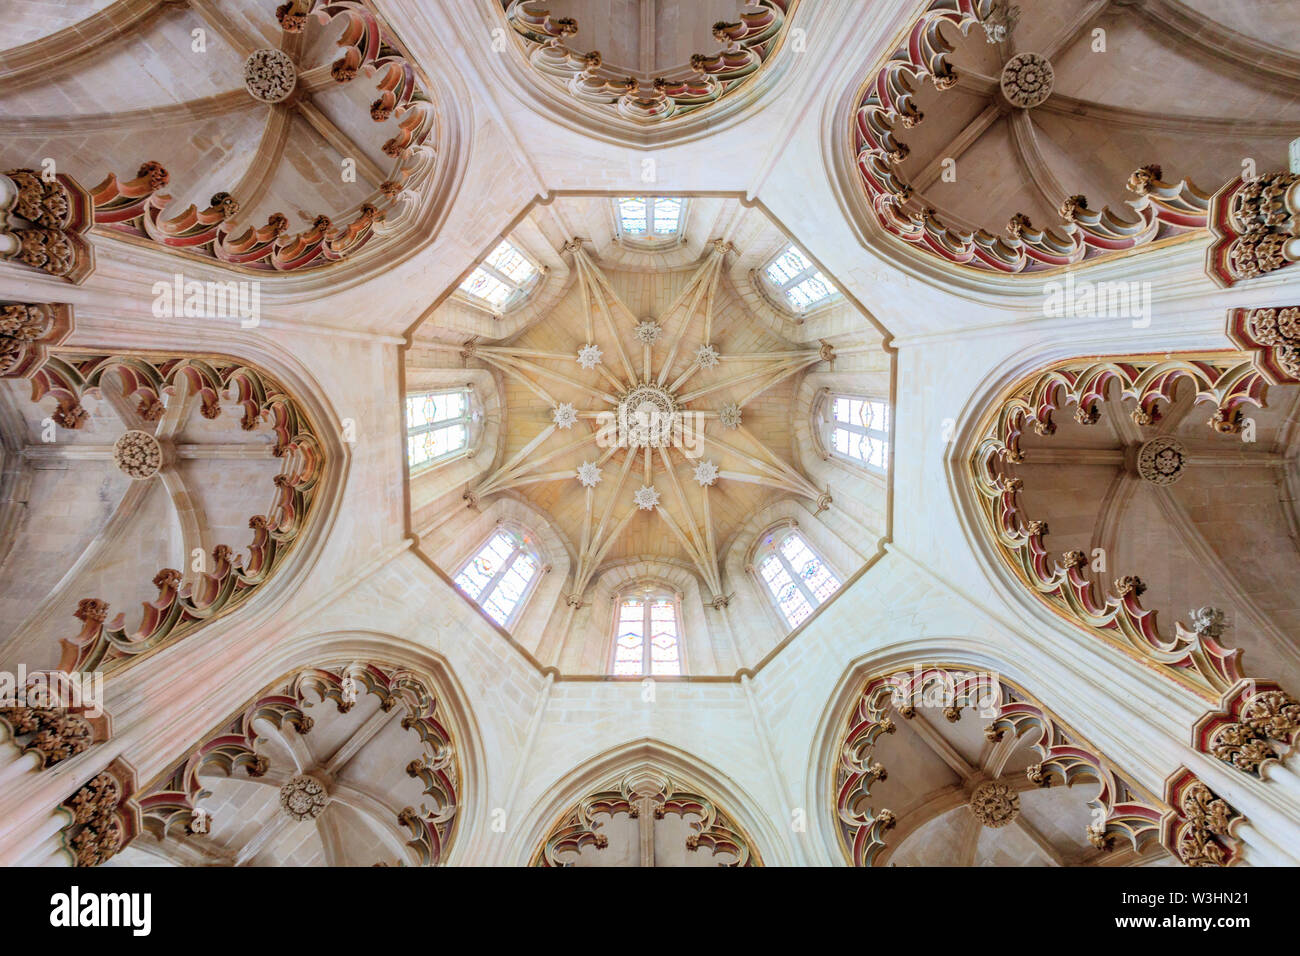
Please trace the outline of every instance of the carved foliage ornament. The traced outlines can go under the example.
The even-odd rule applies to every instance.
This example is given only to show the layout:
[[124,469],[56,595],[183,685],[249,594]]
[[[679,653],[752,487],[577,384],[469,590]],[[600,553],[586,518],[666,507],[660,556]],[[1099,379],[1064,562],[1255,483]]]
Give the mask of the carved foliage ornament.
[[65,848],[72,854],[75,866],[84,867],[100,865],[124,848],[138,833],[140,825],[139,811],[131,799],[134,793],[134,771],[119,757],[64,801],[62,808],[71,814],[72,820],[62,828],[60,838]]
[[90,229],[93,221],[93,205],[90,195],[71,177],[59,174],[46,178],[33,169],[11,169],[0,176],[0,258],[10,259],[80,285],[94,269],[93,249],[84,234]]
[[1275,683],[1263,681],[1243,681],[1226,696],[1219,709],[1202,716],[1194,729],[1194,738],[1197,748],[1240,770],[1257,777],[1265,765],[1283,760],[1300,738],[1300,702]]
[[1007,784],[996,781],[985,781],[977,786],[972,793],[969,803],[970,810],[983,827],[996,829],[1003,827],[1014,821],[1020,812],[1020,796]]
[[10,735],[24,753],[37,753],[42,768],[51,766],[85,751],[91,744],[105,739],[107,735],[107,719],[102,716],[96,719],[88,718],[79,709],[58,707],[2,706],[0,710],[0,720],[8,729]]
[[49,348],[64,341],[74,328],[72,306],[60,303],[2,303],[0,307],[0,377],[27,377],[44,362]]
[[1239,851],[1233,834],[1236,828],[1245,818],[1234,808],[1183,767],[1169,779],[1166,788],[1166,799],[1173,809],[1164,822],[1163,842],[1172,847],[1185,865],[1197,867],[1229,866],[1239,861]]
[[1234,179],[1212,196],[1209,212],[1209,227],[1215,240],[1207,250],[1207,272],[1220,286],[1227,286],[1283,268],[1300,259],[1300,174],[1275,172],[1249,179]]
[[1228,312],[1227,333],[1239,347],[1253,351],[1255,364],[1272,384],[1300,383],[1300,306],[1288,306],[1248,309],[1233,309]]

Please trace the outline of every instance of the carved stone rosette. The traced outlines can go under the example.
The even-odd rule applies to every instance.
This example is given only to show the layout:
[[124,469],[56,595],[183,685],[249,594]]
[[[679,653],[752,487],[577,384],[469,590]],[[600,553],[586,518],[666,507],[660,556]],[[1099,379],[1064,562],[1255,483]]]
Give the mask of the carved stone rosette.
[[162,464],[162,449],[157,439],[149,433],[136,429],[131,429],[118,438],[113,447],[113,462],[120,470],[134,480],[147,480],[157,474]]
[[1004,65],[999,82],[1002,93],[1011,105],[1021,109],[1029,109],[1039,105],[1048,99],[1052,91],[1054,80],[1054,72],[1048,59],[1034,53],[1026,52],[1014,56]]
[[1142,444],[1137,452],[1136,467],[1140,477],[1147,482],[1162,486],[1171,485],[1179,480],[1185,472],[1187,453],[1181,442],[1170,436],[1159,436]]
[[260,49],[252,52],[245,61],[243,71],[244,83],[251,96],[262,102],[270,104],[278,103],[288,98],[293,92],[297,83],[297,73],[292,59],[285,52],[275,49]]
[[996,781],[984,781],[973,790],[969,803],[970,810],[983,827],[996,829],[1003,827],[1013,822],[1020,813],[1019,795],[1007,784]]
[[71,814],[71,821],[63,827],[60,835],[63,846],[72,854],[75,866],[86,867],[99,865],[118,853],[133,840],[139,831],[140,823],[139,811],[132,800],[135,786],[134,770],[120,756],[104,770],[81,787],[60,805]]
[[324,786],[314,777],[304,774],[299,774],[287,781],[281,788],[279,797],[280,805],[290,817],[299,822],[316,819],[324,810],[328,802],[328,796]]
[[13,260],[76,284],[82,283],[94,270],[93,249],[85,235],[93,224],[93,205],[90,195],[70,176],[59,174],[47,178],[33,169],[11,169],[0,176],[0,257]]
[[690,822],[691,832],[686,839],[686,850],[695,852],[701,848],[737,857],[732,863],[719,864],[734,867],[763,866],[755,847],[735,823],[710,798],[683,789],[666,774],[658,771],[640,770],[628,773],[615,785],[601,789],[585,797],[555,825],[535,852],[530,865],[536,867],[565,867],[574,865],[571,855],[589,847],[602,849],[608,846],[608,837],[600,831],[602,824],[596,817],[624,813],[636,819],[643,803],[649,802],[656,819],[669,814],[699,818]]

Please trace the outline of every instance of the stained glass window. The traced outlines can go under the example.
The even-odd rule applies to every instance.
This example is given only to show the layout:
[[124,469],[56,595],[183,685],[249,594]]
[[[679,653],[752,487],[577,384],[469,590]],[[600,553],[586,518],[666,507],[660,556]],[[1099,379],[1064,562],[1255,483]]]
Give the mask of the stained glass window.
[[840,588],[840,581],[797,531],[788,531],[783,534],[774,534],[764,543],[762,555],[757,564],[758,574],[767,587],[778,609],[791,628],[797,627]]
[[677,236],[681,229],[684,200],[679,198],[659,197],[622,197],[616,201],[621,235],[631,238],[643,240],[661,240]]
[[485,302],[498,312],[512,301],[520,297],[539,270],[520,250],[508,241],[502,241],[484,261],[478,265],[460,285],[461,292]]
[[629,597],[619,601],[617,613],[613,665],[613,674],[621,676],[680,676],[682,667],[677,602],[673,597],[647,595],[643,597]]
[[878,400],[846,396],[836,396],[830,404],[830,444],[833,451],[840,456],[862,464],[875,471],[884,473],[888,467],[889,445],[889,409],[886,403]]
[[418,470],[465,449],[468,443],[470,418],[469,393],[466,388],[435,392],[428,392],[408,395],[406,399],[406,417],[408,468]]
[[804,312],[824,302],[838,292],[829,280],[797,247],[790,245],[768,264],[764,271],[767,278],[797,312]]
[[540,560],[526,537],[507,529],[497,531],[465,564],[454,578],[456,585],[479,604],[492,619],[502,626],[507,626],[521,605],[540,569]]

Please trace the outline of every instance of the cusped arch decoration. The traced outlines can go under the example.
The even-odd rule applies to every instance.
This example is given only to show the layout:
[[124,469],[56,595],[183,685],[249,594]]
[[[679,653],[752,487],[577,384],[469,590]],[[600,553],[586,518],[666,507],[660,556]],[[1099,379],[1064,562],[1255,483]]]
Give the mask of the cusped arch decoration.
[[[116,670],[132,660],[185,637],[208,622],[243,605],[277,573],[316,517],[319,485],[330,464],[326,443],[303,403],[267,372],[232,357],[121,353],[42,346],[31,354],[36,361],[19,363],[17,376],[31,379],[33,402],[52,395],[57,405],[51,419],[63,429],[78,429],[89,417],[82,405],[83,397],[103,398],[101,389],[109,377],[115,378],[140,421],[148,427],[164,419],[164,395],[173,402],[194,398],[204,419],[224,415],[223,399],[242,410],[240,425],[246,432],[265,426],[274,435],[273,455],[282,462],[267,510],[247,519],[253,536],[245,559],[224,543],[212,548],[210,570],[199,571],[193,583],[182,584],[182,570],[161,568],[153,579],[159,598],[146,603],[140,628],[128,634],[124,613],[108,620],[109,603],[97,596],[81,599],[75,616],[83,623],[79,635],[63,641],[62,671]],[[134,467],[134,461],[122,460],[123,470]]]
[[[527,866],[567,865],[571,860],[545,861],[547,846],[557,840],[566,840],[571,850],[596,843],[601,827],[591,828],[591,815],[606,812],[595,808],[597,796],[619,807],[634,802],[630,797],[645,798],[652,820],[654,807],[671,795],[682,801],[675,810],[664,809],[666,816],[686,812],[716,830],[706,836],[701,825],[686,828],[699,839],[695,848],[713,849],[715,839],[722,851],[729,841],[741,841],[748,853],[743,866],[788,865],[790,850],[778,821],[769,814],[741,782],[727,776],[698,756],[652,738],[639,738],[603,751],[540,790],[511,846],[509,858]],[[664,783],[672,792],[655,789]],[[705,812],[710,806],[716,813],[711,817]]]
[[1065,360],[1021,378],[996,400],[976,425],[966,475],[979,515],[978,524],[1007,568],[1036,599],[1060,617],[1154,669],[1213,706],[1193,728],[1194,747],[1256,777],[1265,764],[1281,760],[1300,737],[1300,702],[1273,681],[1248,679],[1240,664],[1241,652],[1220,644],[1221,628],[1212,615],[1176,625],[1172,637],[1158,631],[1154,612],[1142,608],[1143,580],[1133,573],[1117,577],[1111,591],[1100,590],[1086,575],[1090,558],[1081,550],[1068,551],[1058,563],[1046,545],[1047,521],[1025,514],[1022,500],[1023,478],[1010,472],[1027,458],[1019,440],[1028,428],[1045,437],[1055,432],[1054,413],[1075,404],[1074,420],[1083,426],[1097,424],[1110,390],[1137,403],[1130,416],[1138,426],[1157,422],[1181,382],[1193,385],[1195,404],[1213,408],[1207,427],[1229,435],[1243,429],[1245,409],[1266,405],[1268,349],[1261,357],[1241,352],[1201,352],[1176,355],[1133,355]]
[[[171,216],[170,173],[162,162],[137,155],[132,176],[108,172],[98,184],[85,190],[61,174],[58,181],[89,200],[85,229],[93,222],[94,231],[240,271],[268,275],[318,270],[354,257],[366,246],[391,245],[395,236],[405,234],[447,184],[449,162],[457,146],[457,122],[437,84],[424,75],[383,17],[369,6],[354,0],[291,0],[274,11],[282,32],[278,49],[260,47],[262,36],[223,13],[223,23],[238,45],[254,48],[245,63],[240,90],[221,95],[219,110],[228,111],[252,97],[268,112],[264,131],[249,169],[235,182],[212,194],[203,208],[193,203]],[[357,191],[348,208],[304,214],[310,225],[294,233],[284,211],[271,212],[262,226],[244,222],[247,213],[267,200],[273,171],[291,136],[294,117],[323,133],[327,140],[347,143],[348,137],[312,100],[362,77],[374,85],[377,97],[369,104],[369,120],[378,124],[393,120],[391,134],[380,148],[389,165],[381,166],[353,144],[340,150],[370,189]],[[51,229],[23,234],[23,260],[79,283],[90,268],[89,256],[78,256],[76,269],[55,260],[55,252],[82,240],[69,232],[56,250]],[[329,48],[314,35],[318,30],[337,35],[338,56],[330,62]],[[31,169],[10,172],[17,182],[40,181]],[[274,204],[297,209],[303,201],[274,195]],[[127,26],[117,23],[101,41],[118,39]],[[191,103],[181,102],[161,108],[177,112],[196,109]],[[79,116],[73,113],[64,124],[76,130]],[[0,183],[0,209],[4,204],[4,186]],[[58,159],[58,141],[49,147]]]
[[925,120],[914,95],[926,80],[941,92],[955,88],[959,78],[949,56],[954,50],[943,29],[956,29],[963,37],[976,28],[995,28],[994,0],[930,0],[911,22],[903,38],[882,64],[871,69],[853,99],[846,139],[875,224],[891,238],[921,251],[925,256],[986,274],[1009,275],[1038,272],[1116,256],[1133,249],[1205,231],[1209,220],[1211,196],[1186,180],[1166,180],[1160,166],[1153,163],[1133,169],[1126,186],[1135,196],[1127,210],[1091,209],[1083,195],[1063,196],[1058,211],[1060,223],[1038,228],[1026,216],[1017,212],[1001,231],[975,227],[968,229],[945,224],[933,208],[914,202],[915,190],[900,168],[911,151],[901,136]]
[[654,128],[701,113],[749,86],[763,72],[782,45],[799,0],[759,0],[739,4],[735,19],[713,23],[710,34],[720,48],[712,53],[694,53],[687,68],[669,70],[663,75],[652,75],[627,64],[607,62],[607,57],[597,50],[583,51],[569,47],[569,39],[579,33],[580,22],[559,12],[563,2],[531,0],[500,0],[500,7],[524,61],[553,98],[570,101],[578,112],[631,131]]
[[423,753],[405,767],[406,775],[419,781],[429,805],[395,810],[395,821],[411,833],[408,844],[421,865],[434,865],[444,857],[454,835],[463,786],[458,748],[448,724],[439,690],[430,676],[410,668],[374,661],[352,661],[298,669],[271,684],[141,790],[135,800],[144,830],[161,842],[209,832],[212,821],[199,811],[198,801],[207,794],[198,776],[219,771],[230,777],[241,770],[247,778],[261,778],[272,768],[268,756],[259,750],[259,723],[265,721],[277,729],[289,725],[299,734],[310,734],[315,720],[305,709],[309,696],[333,703],[341,714],[350,711],[362,693],[377,695],[382,713],[402,707],[401,729],[417,734]]
[[910,667],[894,666],[867,679],[838,726],[833,769],[834,818],[842,849],[853,866],[874,866],[886,844],[886,835],[899,821],[889,808],[872,806],[871,785],[887,776],[889,770],[874,758],[879,737],[897,732],[894,718],[913,720],[919,707],[937,707],[949,721],[956,721],[970,708],[989,721],[983,733],[990,742],[1001,742],[1007,733],[1032,743],[1041,759],[1026,769],[1027,780],[1038,788],[1093,780],[1100,788],[1092,800],[1095,822],[1087,827],[1087,841],[1100,850],[1111,850],[1123,840],[1137,850],[1157,840],[1187,866],[1227,866],[1239,861],[1242,853],[1233,832],[1246,819],[1183,766],[1167,777],[1164,800],[1127,779],[1107,758],[1026,691],[1000,674],[948,665],[917,663]]
[[691,831],[684,846],[691,852],[701,849],[734,855],[735,861],[719,865],[738,867],[762,866],[761,859],[748,838],[727,814],[710,798],[685,788],[666,773],[646,768],[628,772],[613,786],[588,794],[554,826],[534,855],[531,865],[537,867],[561,867],[574,865],[562,856],[589,847],[601,849],[608,845],[608,838],[601,831],[602,824],[595,818],[602,815],[626,814],[635,820],[649,812],[657,820],[669,815],[699,817],[690,824]]

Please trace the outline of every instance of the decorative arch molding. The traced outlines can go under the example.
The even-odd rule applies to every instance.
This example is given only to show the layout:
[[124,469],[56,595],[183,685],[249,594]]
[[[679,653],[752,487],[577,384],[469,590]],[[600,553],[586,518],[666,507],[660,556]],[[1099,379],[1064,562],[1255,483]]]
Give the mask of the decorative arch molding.
[[271,769],[269,757],[259,751],[260,723],[265,721],[278,730],[289,725],[299,734],[309,734],[315,721],[306,709],[309,694],[334,704],[340,713],[349,712],[362,692],[376,695],[385,714],[400,705],[406,710],[400,721],[403,730],[414,732],[422,744],[423,755],[406,766],[407,775],[420,781],[431,807],[423,811],[408,806],[396,812],[392,827],[402,826],[411,834],[407,845],[422,866],[441,862],[454,835],[462,801],[463,778],[453,721],[448,721],[438,683],[430,673],[390,663],[349,658],[320,666],[295,669],[271,684],[144,787],[132,802],[144,829],[160,842],[208,832],[211,822],[198,812],[198,801],[207,794],[198,777],[221,769],[229,777],[242,770],[248,778],[262,777]]
[[[268,373],[231,357],[166,356],[57,348],[21,375],[31,380],[33,402],[51,394],[57,403],[52,419],[61,428],[78,429],[88,418],[81,404],[83,396],[100,397],[106,376],[115,376],[142,423],[158,422],[164,415],[163,395],[196,397],[205,419],[222,415],[221,399],[233,400],[242,410],[241,428],[250,431],[265,423],[275,436],[274,455],[285,463],[274,479],[272,502],[266,512],[248,519],[253,535],[247,557],[237,556],[228,545],[218,545],[212,550],[213,571],[199,572],[193,583],[182,584],[182,571],[164,567],[153,579],[159,598],[145,604],[141,626],[128,634],[124,613],[107,621],[108,602],[95,596],[81,600],[75,616],[83,623],[80,634],[64,641],[60,670],[71,671],[116,670],[138,657],[179,640],[208,622],[241,606],[277,572],[315,518],[317,491],[330,462],[321,431],[298,398],[288,392]],[[156,472],[163,454],[157,451],[151,464]]]
[[[388,246],[390,237],[415,226],[430,198],[445,204],[446,172],[442,157],[456,154],[456,129],[440,97],[425,91],[428,82],[383,19],[364,4],[347,0],[293,0],[276,11],[289,50],[296,54],[305,46],[295,38],[313,21],[322,28],[341,21],[340,55],[329,68],[303,71],[296,82],[308,86],[351,82],[361,75],[376,82],[380,96],[369,106],[373,121],[396,120],[396,131],[382,148],[394,163],[375,193],[356,208],[333,216],[319,214],[309,228],[289,236],[287,216],[274,212],[263,226],[250,226],[241,232],[232,224],[247,197],[220,191],[213,195],[206,210],[191,206],[172,219],[162,217],[172,198],[164,192],[171,176],[161,164],[150,160],[140,165],[134,177],[122,182],[111,172],[91,191],[97,232],[133,241],[150,243],[190,258],[209,259],[237,271],[272,274],[318,269],[355,256],[365,245]],[[253,184],[251,191],[258,196],[262,190]]]
[[579,30],[573,18],[555,17],[538,0],[484,0],[481,21],[489,31],[501,24],[512,34],[514,55],[504,58],[500,68],[529,96],[567,124],[605,141],[632,146],[662,145],[685,142],[741,119],[747,106],[786,81],[794,58],[782,54],[789,21],[800,0],[757,0],[733,22],[719,21],[713,28],[713,37],[726,46],[720,53],[693,55],[689,71],[642,81],[627,76],[628,67],[607,69],[599,52],[568,49],[564,41]]
[[[240,607],[273,576],[298,573],[312,559],[338,506],[339,479],[348,453],[335,433],[317,426],[326,412],[292,369],[285,368],[295,389],[284,388],[280,374],[227,355],[178,355],[41,345],[41,353],[8,376],[31,379],[35,402],[49,393],[56,401],[52,420],[61,428],[77,428],[87,419],[80,400],[87,395],[101,398],[100,389],[109,378],[121,389],[125,415],[146,429],[163,418],[162,394],[191,396],[206,418],[223,414],[222,399],[241,408],[243,428],[269,427],[284,464],[275,479],[270,509],[248,520],[254,536],[247,558],[222,545],[212,550],[208,571],[196,573],[193,583],[182,584],[180,570],[163,568],[154,579],[160,597],[145,603],[141,626],[128,635],[123,614],[108,622],[108,604],[99,597],[83,599],[76,615],[83,625],[80,634],[63,642],[62,670],[119,670],[199,629],[205,623]],[[269,592],[270,606],[281,602]]]
[[1053,413],[1074,403],[1076,423],[1094,425],[1110,390],[1138,403],[1131,416],[1138,426],[1157,423],[1180,381],[1193,383],[1195,405],[1210,403],[1214,411],[1208,425],[1220,434],[1240,431],[1245,408],[1264,406],[1268,380],[1245,352],[1204,352],[1172,355],[1136,355],[1064,360],[1029,374],[1004,391],[975,424],[964,447],[967,498],[980,518],[973,523],[1018,582],[1052,613],[1162,674],[1186,691],[1211,704],[1213,709],[1196,723],[1193,746],[1255,776],[1266,763],[1281,760],[1300,737],[1300,703],[1273,682],[1248,679],[1240,666],[1241,653],[1218,643],[1222,630],[1212,615],[1196,617],[1189,628],[1177,621],[1172,638],[1159,633],[1153,612],[1143,609],[1139,599],[1146,586],[1135,574],[1119,577],[1111,590],[1097,587],[1087,575],[1088,557],[1081,551],[1069,551],[1058,564],[1044,543],[1048,523],[1024,514],[1021,498],[1023,480],[1006,469],[1025,460],[1019,438],[1028,427],[1043,437],[1054,433]]
[[595,808],[601,804],[617,807],[628,798],[621,791],[621,784],[640,775],[666,779],[683,803],[667,812],[699,812],[707,807],[713,810],[711,821],[722,825],[711,833],[700,833],[698,846],[724,846],[728,840],[741,843],[748,852],[748,860],[740,865],[789,865],[789,851],[775,825],[752,796],[719,771],[671,745],[645,738],[617,746],[596,756],[549,787],[523,818],[527,821],[512,845],[509,858],[530,866],[554,866],[556,862],[545,862],[547,844],[568,841],[573,848],[596,844],[597,831],[590,827],[592,813],[611,812]]
[[[287,218],[276,212],[263,226],[245,225],[238,206],[255,206],[265,190],[268,164],[248,170],[237,185],[213,195],[204,209],[192,204],[173,218],[166,218],[168,171],[156,162],[117,158],[114,163],[133,163],[136,176],[119,180],[120,167],[86,192],[91,208],[86,233],[107,241],[99,251],[115,262],[132,261],[170,270],[179,256],[194,277],[227,284],[232,273],[274,279],[264,291],[271,300],[300,302],[315,299],[328,266],[330,288],[339,291],[387,272],[425,248],[447,218],[464,177],[474,127],[464,81],[454,70],[427,75],[412,60],[383,17],[356,0],[296,0],[286,6],[282,48],[296,53],[305,47],[300,34],[306,25],[342,33],[338,60],[298,72],[298,88],[272,108],[257,155],[268,156],[286,141],[299,100],[363,76],[380,86],[369,110],[375,123],[395,119],[396,132],[382,147],[394,166],[387,174],[368,158],[363,161],[367,177],[380,185],[364,200],[317,217],[310,227],[290,235]],[[100,12],[75,25],[29,45],[18,71],[22,85],[38,80],[43,65],[63,67],[129,35],[131,24]],[[242,88],[212,98],[222,111],[255,99]],[[53,116],[44,124],[62,132],[78,128],[80,116]],[[326,126],[331,136],[345,136],[317,109],[302,121]],[[130,2],[148,16],[162,7]],[[250,33],[239,38],[245,47],[261,45]],[[93,132],[103,117],[91,115],[87,127]],[[190,110],[191,104],[181,103],[172,112]],[[40,154],[60,156],[57,146]]]
[[969,707],[989,721],[984,734],[991,742],[1023,738],[1037,749],[1041,759],[1026,770],[1028,783],[1041,787],[1091,780],[1100,787],[1092,800],[1099,821],[1087,827],[1087,840],[1099,850],[1110,850],[1123,840],[1137,849],[1157,840],[1188,866],[1226,866],[1242,859],[1235,832],[1246,819],[1183,766],[1168,777],[1163,800],[1130,781],[1102,754],[1020,686],[996,672],[917,662],[910,668],[896,664],[874,671],[864,682],[859,678],[847,712],[840,707],[826,793],[833,796],[832,816],[842,851],[853,866],[873,866],[886,846],[886,835],[899,821],[891,809],[871,807],[871,784],[886,777],[888,769],[873,759],[876,742],[882,735],[896,733],[895,717],[910,721],[920,706],[938,706],[948,721],[958,721]]
[[947,56],[953,51],[940,28],[945,23],[964,34],[981,25],[993,10],[992,0],[931,0],[907,28],[896,49],[861,80],[836,128],[847,128],[847,135],[838,147],[854,158],[856,189],[865,195],[865,209],[875,227],[892,242],[909,246],[926,258],[956,266],[965,271],[999,276],[1038,272],[1108,258],[1132,249],[1173,240],[1206,229],[1211,197],[1186,181],[1165,182],[1159,165],[1145,165],[1132,173],[1126,187],[1137,196],[1128,213],[1088,209],[1085,196],[1071,196],[1060,206],[1061,223],[1053,228],[1037,228],[1023,215],[1014,216],[1001,236],[980,228],[971,230],[944,224],[933,209],[908,207],[914,191],[898,168],[910,151],[899,135],[925,119],[913,100],[914,92],[927,79],[941,92],[957,85],[958,76]]

